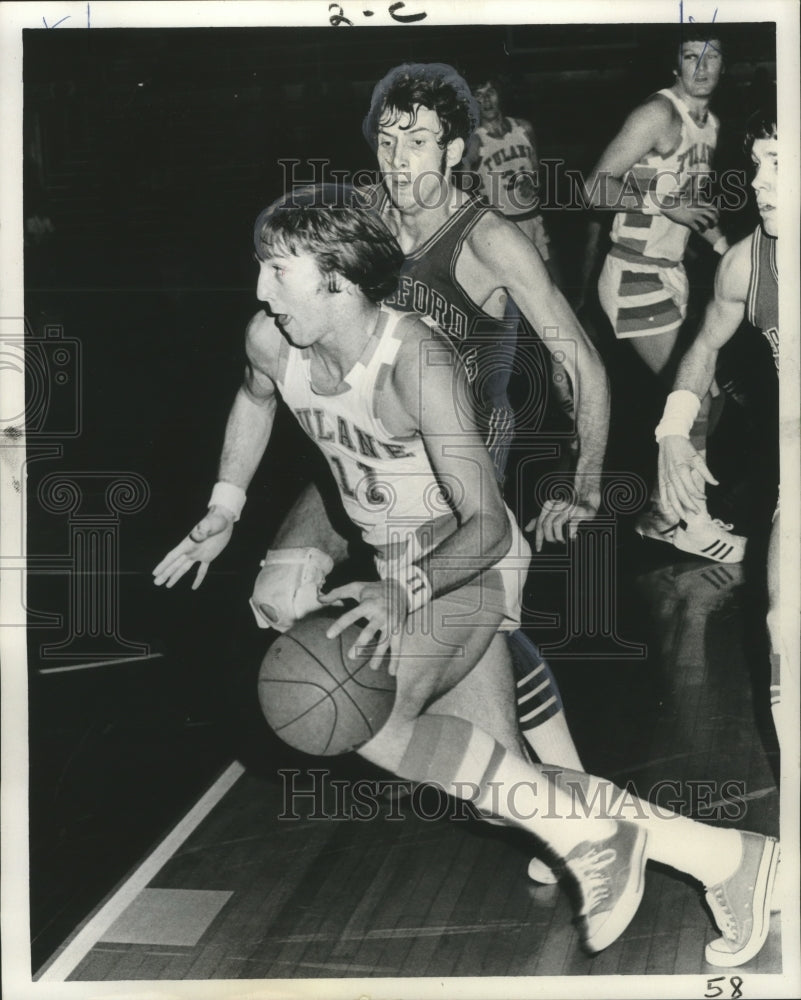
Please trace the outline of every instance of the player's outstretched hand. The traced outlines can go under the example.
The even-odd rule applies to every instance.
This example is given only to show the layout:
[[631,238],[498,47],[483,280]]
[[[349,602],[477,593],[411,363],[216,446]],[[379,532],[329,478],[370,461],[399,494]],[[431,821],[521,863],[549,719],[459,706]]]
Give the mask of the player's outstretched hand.
[[165,556],[153,571],[155,585],[166,583],[167,588],[173,587],[192,567],[196,563],[200,563],[191,589],[196,590],[205,578],[209,565],[225,547],[230,539],[233,529],[233,520],[218,510],[212,508],[183,540]]
[[544,542],[555,543],[562,543],[566,542],[565,529],[567,529],[567,537],[572,540],[576,537],[580,522],[594,519],[598,512],[598,502],[587,499],[550,499],[545,501],[539,515],[528,522],[525,528],[526,532],[535,531],[535,551],[540,552]]
[[662,206],[662,214],[672,221],[685,226],[696,232],[703,232],[717,224],[719,216],[718,210],[713,205],[682,205],[674,208]]
[[349,657],[356,658],[363,647],[375,644],[369,662],[370,669],[379,669],[388,649],[391,655],[388,667],[390,675],[395,675],[399,660],[402,629],[408,613],[408,602],[405,590],[394,578],[372,582],[356,582],[339,587],[319,596],[320,603],[331,604],[345,600],[356,600],[356,606],[343,614],[330,626],[326,634],[327,638],[334,638],[360,619],[367,621],[348,653]]
[[718,485],[717,481],[708,468],[704,460],[688,439],[678,435],[667,435],[659,441],[658,475],[661,506],[667,511],[672,511],[676,518],[681,520],[705,510],[705,484]]

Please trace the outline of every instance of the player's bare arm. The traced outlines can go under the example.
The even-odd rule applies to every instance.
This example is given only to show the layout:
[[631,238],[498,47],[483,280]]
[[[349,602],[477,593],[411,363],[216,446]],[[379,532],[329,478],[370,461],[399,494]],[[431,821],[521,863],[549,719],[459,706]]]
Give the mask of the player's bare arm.
[[[408,328],[391,377],[391,390],[382,397],[377,414],[393,436],[421,435],[434,473],[450,499],[459,528],[425,557],[420,566],[431,586],[430,599],[459,588],[499,561],[507,552],[511,543],[511,530],[490,459],[476,426],[463,409],[467,394],[463,367],[448,341],[419,321]],[[332,638],[360,619],[366,619],[367,624],[353,647],[378,640],[370,665],[377,667],[390,644],[393,655],[390,669],[393,673],[397,665],[402,624],[409,612],[405,592],[394,580],[351,584],[329,591],[326,602],[353,598],[358,605],[340,617],[327,633]],[[435,348],[439,360],[450,355],[453,364],[425,364],[430,349]]]
[[246,490],[262,458],[272,431],[277,402],[274,374],[277,370],[278,352],[282,337],[273,320],[262,310],[249,323],[246,335],[246,349],[247,361],[243,381],[237,393],[227,422],[217,478]]
[[[607,440],[610,408],[609,384],[599,355],[562,294],[552,280],[537,250],[515,226],[494,216],[486,216],[475,228],[457,266],[457,279],[475,291],[477,301],[488,302],[501,287],[507,291],[551,352],[564,354],[563,364],[574,389],[579,452],[575,473],[576,504],[548,503],[538,518],[525,527],[527,531],[535,527],[535,547],[539,550],[544,542],[565,541],[565,528],[573,538],[579,522],[596,516],[600,501],[600,479]],[[464,265],[466,281],[459,274]]]
[[[229,485],[244,494],[262,458],[271,434],[277,402],[275,386],[271,373],[276,370],[278,348],[281,336],[272,320],[261,310],[249,323],[246,335],[247,362],[243,382],[236,395],[227,422],[218,473],[218,482]],[[210,564],[223,550],[230,539],[237,514],[222,503],[213,503],[206,514],[180,543],[168,553],[153,571],[155,584],[172,588],[197,562],[199,566],[191,589],[197,589],[205,578]]]
[[[702,325],[693,343],[681,361],[674,383],[674,392],[684,391],[693,394],[700,402],[711,386],[720,349],[731,339],[743,320],[750,273],[750,236],[728,251],[720,262],[715,277],[714,296],[707,308]],[[688,438],[678,434],[668,434],[660,438],[658,471],[661,503],[680,519],[697,512],[702,506],[705,484],[717,485],[717,481]]]

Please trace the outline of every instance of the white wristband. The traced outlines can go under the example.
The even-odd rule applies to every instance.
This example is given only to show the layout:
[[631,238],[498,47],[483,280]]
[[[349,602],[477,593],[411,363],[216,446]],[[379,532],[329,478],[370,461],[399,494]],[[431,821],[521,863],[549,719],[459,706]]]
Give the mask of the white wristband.
[[218,481],[213,488],[208,507],[216,506],[222,506],[232,513],[234,521],[239,521],[246,499],[246,494],[244,490],[237,486],[228,482]]
[[404,577],[393,577],[406,591],[408,615],[414,613],[433,598],[433,589],[427,575],[419,566],[412,564],[408,569]]
[[674,435],[689,438],[690,431],[700,408],[701,401],[695,393],[687,390],[677,390],[670,393],[667,399],[662,418],[655,431],[655,436],[657,443],[667,436]]
[[721,256],[725,254],[729,248],[729,244],[727,238],[722,236],[713,244],[712,249]]

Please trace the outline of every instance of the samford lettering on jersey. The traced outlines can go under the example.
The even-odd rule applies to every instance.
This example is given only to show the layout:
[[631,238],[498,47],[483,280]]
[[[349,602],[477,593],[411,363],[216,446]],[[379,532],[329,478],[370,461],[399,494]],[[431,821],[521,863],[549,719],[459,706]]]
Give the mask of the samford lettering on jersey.
[[408,274],[401,274],[396,292],[385,300],[390,305],[394,305],[404,310],[422,313],[429,318],[451,339],[462,341],[468,334],[468,315],[447,301],[443,295],[423,281]]
[[375,459],[399,459],[411,457],[411,453],[402,444],[379,441],[372,435],[340,416],[336,417],[336,428],[332,424],[332,419],[320,408],[299,408],[294,410],[297,419],[310,438],[319,442],[335,441],[340,445],[357,455]]

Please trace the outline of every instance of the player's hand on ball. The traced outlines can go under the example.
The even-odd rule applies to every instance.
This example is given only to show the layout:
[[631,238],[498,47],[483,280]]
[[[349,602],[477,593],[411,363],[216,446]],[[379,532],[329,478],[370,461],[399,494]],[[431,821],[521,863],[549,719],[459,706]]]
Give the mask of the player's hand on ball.
[[389,672],[394,677],[398,665],[402,628],[408,614],[408,602],[405,590],[394,578],[372,582],[356,582],[339,587],[319,596],[321,603],[329,604],[348,599],[357,601],[356,606],[343,614],[327,629],[326,638],[335,638],[351,625],[363,618],[366,622],[356,641],[348,651],[348,656],[355,659],[368,646],[373,647],[368,666],[372,669],[379,669],[386,653],[390,651]]
[[160,563],[153,569],[154,582],[157,586],[166,583],[167,588],[173,587],[192,567],[196,563],[200,563],[191,589],[196,590],[203,581],[207,573],[209,565],[222,551],[230,539],[233,529],[233,519],[213,507],[181,543],[170,551]]
[[535,551],[540,552],[544,542],[555,543],[562,543],[566,542],[565,529],[567,529],[567,537],[572,540],[576,537],[579,524],[583,521],[594,519],[598,513],[599,501],[594,498],[576,498],[570,499],[552,499],[546,500],[539,515],[528,522],[525,528],[527,532],[535,530]]
[[664,509],[672,512],[680,520],[705,510],[705,484],[718,485],[717,481],[708,468],[704,460],[688,439],[678,435],[668,435],[659,442],[658,473],[660,500]]

